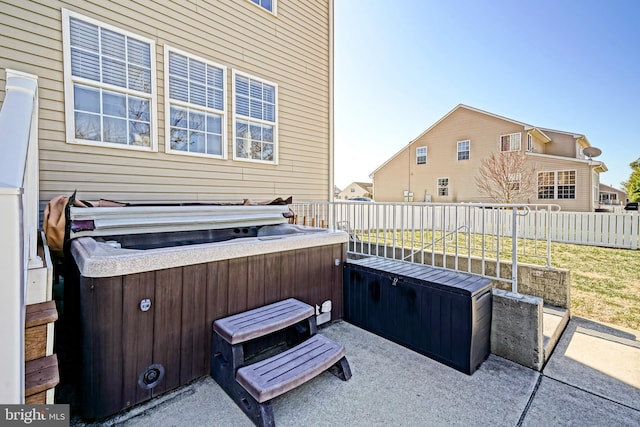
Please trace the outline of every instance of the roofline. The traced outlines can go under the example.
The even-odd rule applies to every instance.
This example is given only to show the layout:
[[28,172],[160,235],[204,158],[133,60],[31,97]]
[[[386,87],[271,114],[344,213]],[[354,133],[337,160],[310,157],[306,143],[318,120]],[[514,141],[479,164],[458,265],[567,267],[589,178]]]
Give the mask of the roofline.
[[606,187],[606,189],[607,189],[622,193],[627,194],[626,190],[616,188],[606,184],[600,183],[599,182],[599,186],[602,187]]
[[608,169],[604,162],[600,161],[596,161],[585,159],[580,159],[568,157],[560,156],[530,152],[526,152],[526,155],[530,156],[548,158],[572,162],[585,163],[591,166],[600,167],[603,173],[609,170]]
[[522,126],[524,131],[528,131],[533,129],[537,129],[540,131],[546,131],[570,135],[577,140],[582,139],[586,142],[587,146],[591,146],[584,135],[571,132],[562,131],[534,126],[523,122],[518,121],[502,116],[463,104],[459,104],[441,118],[420,134],[397,152],[372,172],[368,175],[372,179],[376,173],[408,148],[415,142],[426,134],[455,111],[461,108],[463,108],[486,115],[506,121]]

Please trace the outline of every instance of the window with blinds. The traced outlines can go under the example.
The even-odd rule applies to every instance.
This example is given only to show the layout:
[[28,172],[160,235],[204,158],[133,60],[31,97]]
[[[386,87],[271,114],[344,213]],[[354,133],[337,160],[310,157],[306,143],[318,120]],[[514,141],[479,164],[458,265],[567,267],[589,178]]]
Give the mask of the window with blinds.
[[165,46],[165,86],[168,90],[166,114],[167,136],[166,151],[175,153],[200,155],[217,157],[226,158],[225,130],[226,118],[226,95],[224,90],[226,78],[226,68],[222,66],[192,56]]
[[272,163],[277,163],[277,85],[239,72],[234,70],[233,77],[234,119],[234,159],[240,159]]
[[155,69],[154,61],[155,53],[153,41],[69,11],[63,10],[65,69],[65,92],[67,119],[67,141],[73,142],[152,150],[156,149],[155,136],[152,120],[155,116],[155,98],[156,92],[154,83]]
[[457,144],[457,160],[468,160],[470,157],[470,140],[465,140],[463,141],[458,141]]
[[421,147],[417,147],[416,150],[416,164],[420,165],[421,164],[426,164],[427,162],[427,148],[428,147],[425,146]]
[[504,152],[507,151],[521,151],[521,133],[517,132],[519,133],[515,133],[503,135],[500,136],[500,150]]

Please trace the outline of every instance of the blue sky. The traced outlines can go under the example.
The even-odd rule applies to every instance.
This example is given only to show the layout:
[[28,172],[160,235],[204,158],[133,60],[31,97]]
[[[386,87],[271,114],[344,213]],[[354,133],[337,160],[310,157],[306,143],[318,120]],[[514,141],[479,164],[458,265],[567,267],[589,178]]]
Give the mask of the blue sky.
[[629,163],[640,156],[640,0],[489,0],[335,0],[335,182],[341,189],[353,181],[370,181],[368,175],[422,132],[460,103],[536,126],[584,134],[592,144],[604,153],[597,159],[605,162],[609,171],[601,175],[601,182],[616,187],[630,177]]

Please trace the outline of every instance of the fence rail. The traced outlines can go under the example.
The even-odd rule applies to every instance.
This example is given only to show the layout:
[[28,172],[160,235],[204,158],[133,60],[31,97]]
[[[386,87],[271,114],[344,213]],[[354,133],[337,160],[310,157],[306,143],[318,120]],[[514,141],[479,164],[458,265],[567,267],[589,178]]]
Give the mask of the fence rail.
[[510,282],[513,291],[517,292],[517,265],[519,256],[536,257],[549,264],[550,247],[547,240],[537,240],[527,241],[518,230],[519,222],[530,214],[531,208],[525,205],[476,204],[392,203],[314,202],[291,205],[298,224],[341,229],[350,234],[349,252],[354,254],[382,256],[479,274],[500,281]]
[[[511,236],[511,214],[509,209],[501,208],[496,210],[495,205],[484,205],[479,209],[477,205],[457,204],[462,210],[464,206],[477,206],[468,210],[469,217],[461,216],[460,211],[434,204],[353,203],[348,202],[334,203],[305,203],[295,205],[294,209],[298,215],[298,221],[321,227],[343,227],[348,222],[351,227],[357,230],[367,228],[373,217],[382,228],[394,228],[397,222],[410,228],[441,229],[448,233],[462,226],[468,226],[471,233],[484,233]],[[551,255],[538,253],[541,248],[545,248],[547,242],[553,242],[592,245],[615,248],[636,249],[640,248],[640,215],[636,212],[619,212],[615,213],[595,212],[561,212],[557,205],[527,205],[530,209],[529,214],[517,216],[517,238],[524,239],[524,253],[538,257]],[[330,213],[335,210],[343,224],[329,224]],[[428,208],[430,215],[424,215]],[[349,220],[345,220],[348,212]]]

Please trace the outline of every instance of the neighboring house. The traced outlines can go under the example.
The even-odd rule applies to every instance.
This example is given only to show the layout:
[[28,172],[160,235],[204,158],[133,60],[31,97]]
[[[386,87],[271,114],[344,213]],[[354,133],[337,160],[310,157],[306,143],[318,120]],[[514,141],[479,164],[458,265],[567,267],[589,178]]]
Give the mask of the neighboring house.
[[334,185],[334,199],[338,197],[342,190],[337,186]]
[[0,0],[2,19],[0,46],[0,103],[4,99],[5,69],[13,69],[39,76],[40,121],[40,197],[42,201],[78,190],[79,196],[88,200],[100,198],[131,201],[235,201],[244,199],[265,200],[293,195],[294,200],[331,200],[333,196],[333,91],[333,0],[307,2],[246,0],[150,1],[112,1]]
[[336,198],[338,200],[345,200],[350,199],[356,197],[364,197],[373,198],[373,184],[365,182],[353,182],[339,193]]
[[602,205],[622,205],[626,203],[627,199],[627,193],[623,190],[618,189],[608,186],[604,184],[599,184],[599,203]]
[[558,204],[565,211],[593,211],[599,204],[599,174],[608,170],[603,162],[591,160],[582,151],[591,145],[584,135],[533,126],[461,104],[457,106],[378,168],[372,174],[376,201],[385,202],[413,201],[418,202],[428,201],[436,203],[463,202],[491,202],[476,189],[475,178],[483,160],[491,154],[502,151],[524,151],[535,167],[537,175],[538,192],[527,202],[533,204]]

